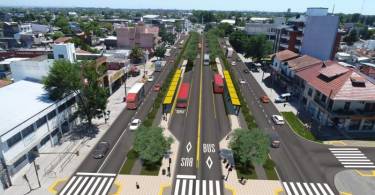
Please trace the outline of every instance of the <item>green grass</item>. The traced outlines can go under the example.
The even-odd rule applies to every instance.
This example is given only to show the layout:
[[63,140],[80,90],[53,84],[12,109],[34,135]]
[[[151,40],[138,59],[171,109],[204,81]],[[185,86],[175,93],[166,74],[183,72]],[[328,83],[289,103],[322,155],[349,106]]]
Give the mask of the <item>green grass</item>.
[[263,166],[264,169],[267,176],[268,180],[279,180],[278,176],[274,168],[275,167],[275,163],[270,159],[268,158],[264,165]]
[[131,170],[132,169],[134,164],[138,157],[138,154],[132,149],[128,152],[127,156],[127,160],[126,161],[122,167],[120,171],[120,174],[130,174]]
[[161,166],[160,164],[161,162],[155,165],[149,166],[142,166],[142,169],[140,174],[142,175],[146,175],[157,176],[159,174],[160,166]]
[[[257,179],[257,174],[256,176],[255,168],[253,166],[247,167],[246,168],[242,166],[239,164],[236,165],[237,177],[239,178],[243,177],[245,179]],[[223,173],[226,174],[227,174],[227,172]]]
[[284,118],[288,123],[295,133],[296,133],[306,139],[313,141],[320,141],[315,138],[315,137],[310,131],[306,129],[302,123],[294,113],[290,112],[282,112],[282,114]]

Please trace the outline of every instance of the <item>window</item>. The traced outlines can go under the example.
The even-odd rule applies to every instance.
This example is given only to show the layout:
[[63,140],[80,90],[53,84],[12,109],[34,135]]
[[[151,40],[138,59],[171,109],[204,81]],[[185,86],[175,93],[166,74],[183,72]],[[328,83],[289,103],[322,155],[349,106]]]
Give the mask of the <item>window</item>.
[[47,116],[49,120],[55,117],[56,115],[56,111],[54,110],[50,112],[50,114],[49,112]]
[[36,121],[36,127],[38,128],[44,125],[47,121],[46,117],[45,116]]
[[48,134],[47,136],[46,136],[41,140],[40,145],[43,146],[44,145],[49,141],[50,137]]
[[73,98],[72,98],[66,102],[66,107],[69,107],[73,105],[74,103],[75,105],[76,100],[74,96]]
[[58,57],[59,59],[63,59],[64,57],[64,55],[63,54],[59,54]]
[[59,133],[59,129],[57,127],[51,134],[52,137]]
[[311,88],[309,88],[308,93],[308,94],[311,98],[312,95],[312,91],[313,92]]
[[66,107],[66,104],[65,103],[61,105],[58,107],[58,112],[60,113],[64,111]]
[[27,156],[25,155],[24,155],[18,159],[13,165],[15,167],[19,166],[20,164],[26,160]]
[[17,133],[17,134],[13,136],[7,140],[7,144],[9,148],[16,144],[17,143],[22,139],[21,134],[22,133]]
[[327,96],[323,95],[322,94],[321,99],[322,102],[326,102],[326,100]]
[[375,121],[371,120],[365,120],[362,127],[362,130],[372,130],[374,126],[375,122]]
[[29,135],[33,132],[34,132],[34,128],[33,125],[30,125],[30,126],[26,128],[23,130],[22,131],[22,135],[23,137],[27,137]]
[[350,104],[350,102],[345,102],[344,109],[344,111],[349,111],[350,107],[351,102]]

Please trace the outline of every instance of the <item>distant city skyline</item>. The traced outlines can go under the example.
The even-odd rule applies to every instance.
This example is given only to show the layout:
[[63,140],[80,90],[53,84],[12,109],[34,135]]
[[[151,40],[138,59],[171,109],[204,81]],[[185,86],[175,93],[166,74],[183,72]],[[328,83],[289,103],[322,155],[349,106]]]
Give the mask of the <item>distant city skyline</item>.
[[0,6],[17,6],[40,7],[99,7],[140,9],[182,9],[217,10],[240,11],[260,11],[283,12],[290,8],[292,12],[304,12],[309,7],[327,7],[331,13],[334,7],[334,13],[360,13],[368,15],[375,15],[375,1],[365,0],[287,0],[283,0],[281,4],[276,0],[264,0],[260,1],[256,0],[239,0],[220,2],[221,0],[217,1],[211,0],[191,0],[187,1],[181,0],[120,0],[61,0],[50,1],[52,0],[39,0],[35,1],[25,0],[4,0],[7,2],[0,2]]

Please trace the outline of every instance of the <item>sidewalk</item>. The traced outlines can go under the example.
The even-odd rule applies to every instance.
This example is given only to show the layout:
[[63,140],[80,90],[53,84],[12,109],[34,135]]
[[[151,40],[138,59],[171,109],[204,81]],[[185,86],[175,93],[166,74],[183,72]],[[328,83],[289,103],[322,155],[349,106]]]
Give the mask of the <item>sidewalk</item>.
[[375,141],[370,141],[352,140],[332,140],[328,141],[324,141],[323,143],[328,145],[339,146],[356,147],[375,147]]
[[[7,194],[24,194],[29,192],[29,188],[27,182],[23,179],[23,175],[26,174],[33,190],[28,194],[33,195],[39,195],[50,194],[54,191],[49,188],[54,184],[67,180],[76,170],[84,159],[88,156],[95,145],[107,131],[110,126],[123,110],[126,104],[122,101],[125,94],[123,84],[119,89],[112,94],[108,99],[107,110],[110,110],[110,117],[106,124],[104,118],[98,119],[97,118],[93,119],[93,123],[98,129],[97,134],[92,137],[84,137],[81,139],[72,139],[71,137],[63,138],[64,142],[62,144],[52,147],[43,148],[42,152],[53,152],[57,153],[62,152],[79,152],[79,156],[72,154],[62,154],[40,155],[35,161],[39,168],[38,171],[41,187],[39,188],[34,168],[32,164],[26,166],[15,175],[12,179],[13,186],[4,191]],[[130,89],[130,87],[141,80],[143,76],[143,70],[140,75],[136,77],[131,77],[127,79],[127,89]],[[153,72],[152,65],[146,65],[146,69],[150,69],[149,72]]]

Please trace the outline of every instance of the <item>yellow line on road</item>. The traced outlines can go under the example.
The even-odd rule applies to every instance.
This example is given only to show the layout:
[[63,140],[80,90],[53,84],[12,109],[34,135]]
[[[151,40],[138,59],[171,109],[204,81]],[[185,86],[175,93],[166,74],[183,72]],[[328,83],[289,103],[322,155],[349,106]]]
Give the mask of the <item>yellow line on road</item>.
[[190,98],[192,91],[193,87],[193,83],[194,79],[191,79],[191,83],[188,96],[188,101],[186,111],[185,117],[187,117],[187,116],[189,109],[190,102]]
[[215,100],[214,96],[215,96],[212,90],[211,94],[212,93],[213,104],[214,112],[214,117],[216,120],[216,109]]
[[361,176],[366,177],[375,177],[375,170],[370,170],[369,169],[370,173],[367,173],[367,170],[365,174],[364,172],[358,170],[354,170]]
[[352,195],[352,193],[346,192],[340,192],[340,195]]
[[204,46],[203,43],[204,41],[202,36],[202,45],[201,49],[201,53],[200,73],[200,86],[199,99],[199,103],[198,120],[198,127],[197,140],[197,144],[196,149],[197,147],[196,158],[196,166],[197,170],[199,168],[200,156],[200,141],[201,123],[201,118],[202,100],[202,80],[203,62],[203,50]]

